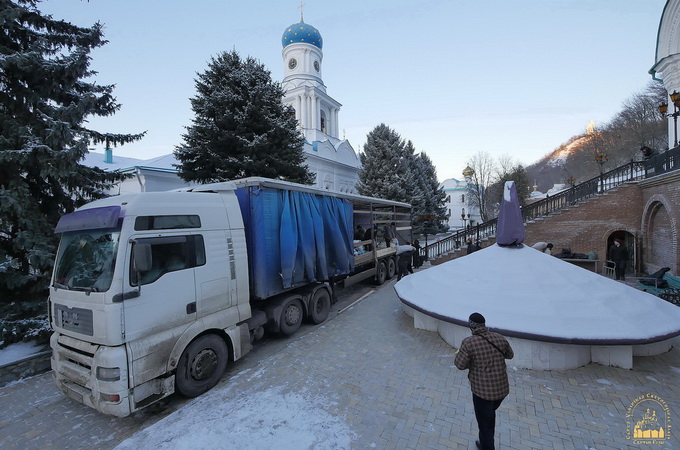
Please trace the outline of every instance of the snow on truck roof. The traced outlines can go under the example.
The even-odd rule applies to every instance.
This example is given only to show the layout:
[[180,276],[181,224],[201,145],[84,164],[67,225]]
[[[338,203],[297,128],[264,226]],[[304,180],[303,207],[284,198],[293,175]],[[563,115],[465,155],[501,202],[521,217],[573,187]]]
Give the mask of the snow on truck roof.
[[387,206],[392,206],[406,208],[411,208],[411,204],[348,193],[337,192],[301,184],[279,180],[260,177],[250,177],[242,179],[201,185],[180,189],[181,191],[200,192],[233,190],[237,188],[256,186],[289,190],[339,198],[347,199],[356,204],[377,204]]

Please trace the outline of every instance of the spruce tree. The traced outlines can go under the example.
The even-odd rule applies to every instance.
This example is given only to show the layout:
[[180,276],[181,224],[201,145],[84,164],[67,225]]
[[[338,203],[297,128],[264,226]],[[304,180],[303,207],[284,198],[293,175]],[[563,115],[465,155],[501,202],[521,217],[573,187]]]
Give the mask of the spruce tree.
[[360,157],[362,166],[359,172],[359,182],[357,186],[358,192],[363,195],[397,201],[411,203],[411,194],[415,188],[415,183],[411,169],[411,164],[408,153],[413,151],[412,147],[407,148],[400,135],[384,124],[379,124],[367,136],[367,140]]
[[[445,199],[446,195],[437,178],[436,169],[431,160],[426,153],[422,152],[414,159],[414,172],[417,176],[416,180],[418,187],[418,201],[415,200],[415,194],[412,203],[414,210],[414,234],[434,234],[448,230],[448,220]],[[434,216],[434,219],[421,220],[420,216]]]
[[211,59],[207,70],[199,74],[195,82],[197,93],[190,101],[195,116],[183,137],[183,143],[175,149],[180,177],[186,181],[213,182],[256,176],[274,178],[307,184],[313,183],[313,175],[304,163],[304,139],[298,131],[294,110],[282,103],[283,91],[279,83],[273,82],[269,71],[261,64],[251,57],[242,60],[236,51],[222,53]]
[[107,141],[114,146],[138,139],[143,135],[114,134],[104,133],[87,128],[87,117],[92,116],[110,116],[121,107],[112,95],[113,86],[96,84],[91,78],[96,74],[89,69],[91,51],[105,44],[101,23],[85,29],[43,14],[38,9],[36,0],[0,0],[0,146],[0,298],[5,301],[21,300],[42,293],[48,282],[57,241],[53,231],[59,217],[86,202],[99,197],[121,176],[83,166],[80,162],[88,151],[88,145]]

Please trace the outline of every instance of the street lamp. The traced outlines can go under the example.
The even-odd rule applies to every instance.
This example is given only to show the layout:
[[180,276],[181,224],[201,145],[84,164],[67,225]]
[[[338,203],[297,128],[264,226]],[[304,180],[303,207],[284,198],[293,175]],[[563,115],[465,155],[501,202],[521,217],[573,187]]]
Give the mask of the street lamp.
[[668,104],[666,103],[659,105],[659,110],[661,114],[665,117],[673,117],[674,127],[674,147],[678,147],[677,130],[677,119],[680,114],[680,93],[674,91],[670,96],[672,102],[674,107],[674,113],[667,113],[668,108]]
[[[471,184],[472,178],[475,174],[475,171],[470,166],[466,166],[462,173],[464,177],[466,184],[466,189],[468,192],[468,205],[471,205],[470,199],[470,195],[472,192]],[[464,229],[466,229],[466,219],[462,213],[461,217],[464,223]],[[468,213],[467,216],[467,220],[469,220],[472,214]],[[464,214],[464,208],[463,211]]]
[[463,229],[466,229],[466,224],[468,220],[470,220],[471,215],[469,214],[471,213],[465,214],[465,209],[463,208],[462,210],[461,219],[463,223]]
[[600,169],[600,176],[602,176],[603,172],[603,168],[604,164],[608,161],[609,156],[604,152],[600,150],[598,150],[595,157],[596,161],[599,165]]
[[603,167],[609,157],[606,153],[600,150],[598,150],[595,157],[596,161],[599,165],[600,177],[600,187],[602,193],[604,191],[603,176]]

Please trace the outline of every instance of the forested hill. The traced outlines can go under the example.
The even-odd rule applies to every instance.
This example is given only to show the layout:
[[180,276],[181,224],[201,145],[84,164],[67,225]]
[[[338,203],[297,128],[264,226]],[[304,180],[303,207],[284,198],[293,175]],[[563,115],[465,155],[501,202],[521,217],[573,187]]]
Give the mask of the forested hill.
[[[634,95],[622,103],[622,109],[608,122],[599,126],[593,123],[588,124],[584,133],[574,136],[537,162],[526,168],[529,180],[532,185],[536,184],[539,191],[544,192],[557,183],[566,183],[571,176],[575,179],[577,184],[599,175],[600,167],[595,158],[597,152],[603,152],[609,157],[603,167],[604,172],[634,160],[642,160],[641,147],[646,146],[657,152],[665,151],[668,147],[667,129],[666,120],[659,111],[658,106],[666,102],[667,94],[661,83],[651,82],[643,92]],[[669,112],[674,108],[670,104]]]

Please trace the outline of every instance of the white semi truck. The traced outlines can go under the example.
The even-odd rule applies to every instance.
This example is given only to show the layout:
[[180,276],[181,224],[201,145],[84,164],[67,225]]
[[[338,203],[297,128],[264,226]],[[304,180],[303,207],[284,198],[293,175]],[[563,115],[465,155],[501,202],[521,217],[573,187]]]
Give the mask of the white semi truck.
[[381,228],[394,222],[401,240],[411,240],[411,208],[408,204],[328,191],[307,186],[260,178],[250,178],[176,191],[122,195],[95,201],[61,218],[55,232],[62,234],[50,287],[49,312],[54,333],[51,338],[52,364],[56,384],[66,395],[101,412],[122,418],[176,391],[192,398],[212,388],[221,378],[229,361],[236,361],[250,351],[253,340],[261,337],[266,330],[291,335],[305,319],[317,324],[326,320],[335,297],[335,286],[372,276],[379,285],[395,274],[396,260],[394,247],[384,247],[374,238],[353,240],[357,225]]

